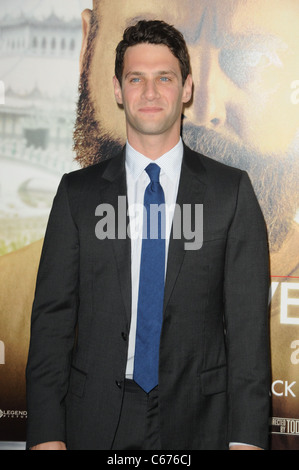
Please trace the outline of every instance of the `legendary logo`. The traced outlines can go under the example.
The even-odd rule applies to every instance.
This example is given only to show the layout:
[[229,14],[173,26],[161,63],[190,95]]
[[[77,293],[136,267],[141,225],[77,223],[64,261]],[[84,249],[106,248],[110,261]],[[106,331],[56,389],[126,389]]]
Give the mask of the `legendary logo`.
[[0,419],[8,418],[13,419],[22,419],[27,418],[27,411],[13,410],[1,410],[0,408]]

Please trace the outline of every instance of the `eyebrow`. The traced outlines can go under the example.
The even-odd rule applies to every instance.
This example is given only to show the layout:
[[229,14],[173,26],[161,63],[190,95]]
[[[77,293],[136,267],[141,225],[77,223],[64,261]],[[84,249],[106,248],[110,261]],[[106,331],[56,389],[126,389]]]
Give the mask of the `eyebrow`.
[[215,45],[216,48],[229,49],[243,48],[244,49],[255,49],[259,48],[265,51],[270,49],[275,50],[279,49],[286,50],[288,46],[280,37],[273,34],[266,34],[262,32],[255,30],[251,30],[249,29],[247,33],[238,34],[224,33],[214,33],[211,38],[211,42]]
[[[160,76],[163,75],[163,76],[167,75],[171,75],[177,77],[177,75],[174,71],[170,70],[160,70],[162,71],[157,71],[154,73],[156,76]],[[126,79],[127,78],[130,76],[143,76],[147,75],[143,72],[139,71],[128,71],[125,76],[124,78]]]

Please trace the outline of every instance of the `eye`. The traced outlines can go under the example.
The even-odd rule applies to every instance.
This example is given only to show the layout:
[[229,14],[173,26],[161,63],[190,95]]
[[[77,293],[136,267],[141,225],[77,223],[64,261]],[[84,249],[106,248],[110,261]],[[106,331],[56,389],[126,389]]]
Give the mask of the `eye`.
[[133,83],[138,83],[142,80],[139,79],[141,78],[135,77],[131,79],[130,82]]
[[169,82],[170,80],[170,78],[165,76],[161,76],[163,77],[160,77],[160,81],[165,82]]

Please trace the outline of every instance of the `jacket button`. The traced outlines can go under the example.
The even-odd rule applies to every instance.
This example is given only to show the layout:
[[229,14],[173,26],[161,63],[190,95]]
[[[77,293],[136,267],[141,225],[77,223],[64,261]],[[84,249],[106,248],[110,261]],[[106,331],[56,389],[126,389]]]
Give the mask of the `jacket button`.
[[124,341],[127,341],[127,334],[124,332],[122,332],[121,335]]
[[115,380],[117,381],[115,382],[118,388],[121,389],[122,387],[122,382],[120,381]]

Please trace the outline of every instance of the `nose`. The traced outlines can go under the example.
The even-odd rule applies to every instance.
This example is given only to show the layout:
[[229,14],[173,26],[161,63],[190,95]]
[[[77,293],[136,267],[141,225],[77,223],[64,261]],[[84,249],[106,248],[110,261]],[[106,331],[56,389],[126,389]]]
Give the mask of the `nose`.
[[160,96],[159,92],[155,79],[147,79],[144,84],[143,91],[143,96],[146,100],[151,101],[155,100],[156,99]]
[[227,78],[221,69],[219,64],[218,51],[216,50],[210,50],[203,53],[198,64],[198,70],[194,70],[195,92],[194,109],[195,119],[198,125],[204,126],[208,128],[215,128],[222,125],[226,122],[227,104],[228,101]]

